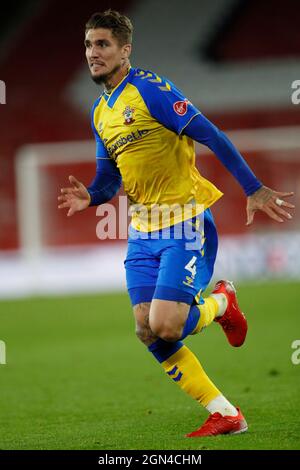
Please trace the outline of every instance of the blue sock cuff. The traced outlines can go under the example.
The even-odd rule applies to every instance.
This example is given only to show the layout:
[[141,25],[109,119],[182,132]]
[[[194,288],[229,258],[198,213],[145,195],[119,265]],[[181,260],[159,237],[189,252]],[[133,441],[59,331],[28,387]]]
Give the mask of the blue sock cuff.
[[183,331],[181,338],[180,337],[181,340],[193,332],[197,325],[200,318],[200,312],[199,308],[195,305],[192,305],[190,309]]
[[166,360],[178,351],[183,345],[184,344],[180,341],[174,342],[168,342],[163,340],[159,338],[159,339],[149,346],[148,349],[160,363],[164,362]]

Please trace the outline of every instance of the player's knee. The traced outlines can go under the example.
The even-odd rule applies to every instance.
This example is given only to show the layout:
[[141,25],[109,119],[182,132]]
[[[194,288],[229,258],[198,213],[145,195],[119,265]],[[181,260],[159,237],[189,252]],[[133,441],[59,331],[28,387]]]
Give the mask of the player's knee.
[[173,301],[169,301],[157,299],[152,300],[149,318],[149,325],[153,333],[163,340],[170,342],[178,341],[181,337],[185,322],[188,314],[189,306],[188,304]]
[[181,328],[175,324],[165,321],[157,321],[150,323],[152,332],[157,336],[163,340],[169,342],[174,342],[180,339],[181,335]]

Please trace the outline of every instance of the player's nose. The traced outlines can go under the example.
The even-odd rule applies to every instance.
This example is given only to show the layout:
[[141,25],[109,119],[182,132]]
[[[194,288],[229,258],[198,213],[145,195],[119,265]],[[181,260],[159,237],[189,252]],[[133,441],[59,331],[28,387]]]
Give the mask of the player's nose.
[[93,59],[99,58],[99,54],[98,49],[94,46],[92,46],[88,51],[88,56],[91,58],[95,58]]

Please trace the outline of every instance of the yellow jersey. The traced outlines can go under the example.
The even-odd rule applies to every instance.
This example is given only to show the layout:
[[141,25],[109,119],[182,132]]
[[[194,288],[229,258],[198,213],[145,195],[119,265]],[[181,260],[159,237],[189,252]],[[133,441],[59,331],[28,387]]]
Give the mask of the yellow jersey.
[[[110,158],[114,160],[120,172],[125,192],[130,202],[133,228],[145,232],[161,229],[192,217],[209,207],[221,197],[222,193],[210,182],[201,176],[195,165],[195,141],[182,133],[185,127],[200,111],[188,101],[172,82],[152,72],[136,68],[130,68],[127,75],[109,94],[104,91],[96,101],[92,109],[92,125],[96,140],[96,159]],[[170,217],[157,216],[157,210],[163,213],[171,207]],[[192,207],[192,212],[178,209],[186,205]],[[149,215],[152,210],[156,215],[155,217]]]

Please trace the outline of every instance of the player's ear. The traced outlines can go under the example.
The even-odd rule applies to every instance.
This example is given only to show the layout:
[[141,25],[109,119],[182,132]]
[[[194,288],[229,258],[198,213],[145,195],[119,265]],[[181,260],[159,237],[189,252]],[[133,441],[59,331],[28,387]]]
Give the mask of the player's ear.
[[129,58],[131,53],[132,47],[132,45],[130,44],[125,44],[123,47],[123,58]]

